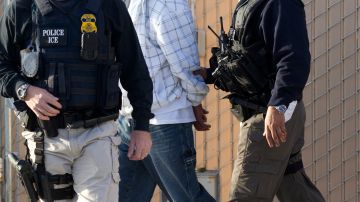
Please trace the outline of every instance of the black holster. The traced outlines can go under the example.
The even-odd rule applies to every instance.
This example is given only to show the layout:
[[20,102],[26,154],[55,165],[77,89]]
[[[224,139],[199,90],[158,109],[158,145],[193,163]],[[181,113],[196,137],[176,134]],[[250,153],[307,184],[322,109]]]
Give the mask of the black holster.
[[53,119],[55,118],[50,118],[50,120],[45,120],[37,119],[40,127],[44,133],[45,136],[50,138],[57,137],[58,135],[58,130],[56,129],[60,128],[57,126],[57,122]]
[[255,114],[262,113],[266,113],[266,107],[240,97],[240,96],[234,93],[232,94],[230,94],[224,97],[225,98],[229,99],[229,100],[232,105],[231,111],[234,116],[241,122],[243,122],[245,121]]
[[232,105],[231,110],[232,114],[236,117],[238,121],[243,122],[250,118],[251,116],[255,114],[255,111],[251,109],[244,107],[240,106],[242,105],[238,105],[234,104],[236,105]]
[[19,177],[31,202],[35,202],[38,201],[38,193],[35,188],[34,183],[36,182],[35,179],[37,178],[36,173],[33,169],[30,163],[24,160],[20,160],[14,153],[10,153],[9,155],[8,153],[8,158],[11,164],[16,170],[17,174]]

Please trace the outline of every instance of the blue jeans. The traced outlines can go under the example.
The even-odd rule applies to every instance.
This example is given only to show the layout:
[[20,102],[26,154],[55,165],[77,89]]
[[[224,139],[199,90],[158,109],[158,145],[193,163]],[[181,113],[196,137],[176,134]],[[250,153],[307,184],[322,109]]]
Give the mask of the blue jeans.
[[[196,157],[191,123],[186,123],[182,124],[156,125],[150,125],[150,131],[152,135],[153,146],[147,158],[141,161],[130,161],[127,156],[128,146],[125,142],[119,146],[120,150],[119,160],[120,162],[120,175],[121,177],[119,195],[119,201],[124,202],[143,202],[150,201],[156,185],[160,187],[167,197],[169,201],[182,202],[211,202],[215,200],[204,188],[198,181],[195,171]],[[127,137],[120,135],[124,138]]]

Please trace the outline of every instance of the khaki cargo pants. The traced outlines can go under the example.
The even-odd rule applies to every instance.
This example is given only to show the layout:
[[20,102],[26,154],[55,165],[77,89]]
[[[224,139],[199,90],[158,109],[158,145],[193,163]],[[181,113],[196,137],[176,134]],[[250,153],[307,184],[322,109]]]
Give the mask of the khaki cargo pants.
[[[117,127],[114,121],[108,121],[92,128],[84,129],[85,128],[73,129],[59,129],[59,135],[54,138],[49,138],[45,137],[44,143],[45,157],[45,163],[46,171],[53,175],[69,173],[73,175],[74,183],[74,189],[76,194],[73,200],[60,200],[63,201],[95,202],[118,202],[118,191],[120,178],[118,171],[119,166],[118,159],[118,146],[120,143],[120,138],[117,134]],[[27,141],[30,154],[30,158],[34,161],[35,153],[34,155],[35,143],[33,138],[35,133],[26,131],[22,134]],[[61,188],[66,187],[69,185],[55,185],[55,188]]]
[[[249,119],[241,124],[237,158],[235,161],[231,182],[230,201],[243,202],[271,202],[276,194],[281,202],[323,202],[325,201],[321,194],[315,186],[306,175],[303,168],[294,173],[290,174],[284,175],[285,170],[288,164],[293,164],[301,160],[301,156],[300,152],[304,142],[305,109],[303,102],[298,102],[294,112],[290,120],[286,123],[286,127],[288,135],[287,142],[282,144],[277,148],[269,148],[266,140],[263,136],[264,126],[264,118],[263,114],[258,114],[253,116]],[[290,157],[291,154],[295,154]]]

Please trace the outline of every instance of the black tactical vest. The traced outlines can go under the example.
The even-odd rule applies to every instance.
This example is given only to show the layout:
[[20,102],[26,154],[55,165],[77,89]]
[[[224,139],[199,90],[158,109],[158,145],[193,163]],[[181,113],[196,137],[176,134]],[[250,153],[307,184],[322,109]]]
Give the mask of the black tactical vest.
[[270,67],[266,68],[271,62],[271,58],[265,49],[265,45],[263,40],[259,39],[254,40],[254,42],[250,44],[245,44],[246,38],[251,34],[251,30],[257,29],[259,25],[258,19],[260,19],[260,11],[265,5],[268,0],[241,0],[237,5],[233,16],[232,21],[231,29],[229,34],[232,42],[232,49],[235,51],[241,51],[249,55],[256,65],[262,69],[265,77],[269,77],[274,76],[272,71]]
[[[241,0],[237,5],[233,16],[231,28],[229,32],[229,37],[232,45],[231,46],[232,51],[240,54],[238,55],[243,55],[245,62],[243,66],[248,74],[251,81],[251,86],[256,88],[256,90],[252,89],[252,91],[256,92],[260,95],[258,99],[260,99],[266,104],[269,97],[270,92],[273,85],[274,73],[271,66],[272,65],[271,61],[270,54],[266,51],[264,41],[259,37],[250,44],[245,44],[245,37],[248,37],[251,30],[257,29],[259,25],[258,18],[259,20],[260,10],[265,4],[268,0]],[[252,65],[245,65],[250,64]]]
[[[118,87],[118,82],[120,71],[120,65],[115,62],[114,49],[111,45],[111,31],[106,21],[106,18],[101,8],[101,0],[80,0],[70,9],[65,10],[56,0],[35,0],[32,11],[32,17],[33,39],[29,46],[36,46],[31,48],[40,53],[40,64],[38,76],[31,84],[47,89],[51,93],[59,98],[64,111],[109,110],[115,112],[120,108],[120,90]],[[92,14],[96,19],[92,19],[96,25],[97,29],[96,37],[91,40],[96,40],[97,47],[96,56],[93,60],[85,60],[80,55],[82,44],[82,34],[81,30],[82,22],[82,16],[85,14]]]

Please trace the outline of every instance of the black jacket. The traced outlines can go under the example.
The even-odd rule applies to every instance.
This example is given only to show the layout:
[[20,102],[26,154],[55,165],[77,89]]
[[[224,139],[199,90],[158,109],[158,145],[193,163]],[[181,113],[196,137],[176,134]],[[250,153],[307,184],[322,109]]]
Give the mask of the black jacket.
[[[276,73],[275,83],[271,93],[271,97],[268,103],[269,106],[277,106],[282,104],[287,105],[292,101],[302,99],[302,92],[309,76],[310,68],[310,62],[311,58],[310,54],[304,7],[304,4],[299,0],[269,0],[259,15],[259,27],[254,30],[254,36],[261,37],[264,41],[266,49],[270,54],[271,61],[269,61],[269,67],[272,67]],[[251,36],[244,43],[251,43]]]
[[[261,59],[257,58],[254,62],[262,63],[262,65],[257,65],[261,68],[266,68],[266,70],[262,69],[262,72],[267,72],[274,76],[274,86],[271,92],[271,96],[267,106],[289,105],[290,102],[302,99],[302,93],[310,72],[310,63],[311,57],[309,51],[309,46],[304,7],[304,4],[299,0],[264,0],[261,6],[256,9],[254,15],[250,20],[246,28],[243,44],[244,47],[248,47],[257,42],[261,41],[264,45],[267,53],[265,57]],[[210,73],[216,64],[216,57],[212,57],[209,65],[213,67],[207,71],[208,76],[207,83],[213,83],[214,79]],[[239,5],[244,1],[240,1]]]
[[[123,65],[122,72],[120,78],[122,85],[128,92],[128,96],[134,109],[132,115],[136,121],[136,130],[148,130],[149,124],[149,119],[154,116],[151,112],[152,98],[152,92],[153,88],[151,79],[139,45],[137,36],[130,17],[127,11],[125,4],[120,0],[104,0],[102,8],[109,21],[113,32],[112,41],[112,45],[116,50],[116,60]],[[31,23],[31,4],[32,0],[13,0],[7,8],[0,20],[0,92],[3,97],[11,97],[17,99],[16,89],[26,81],[20,74],[20,59],[19,52],[26,47],[26,43],[31,37],[32,32]],[[69,2],[58,2],[63,4],[68,7]],[[75,2],[80,0],[71,0]],[[79,29],[77,26],[73,29]]]

